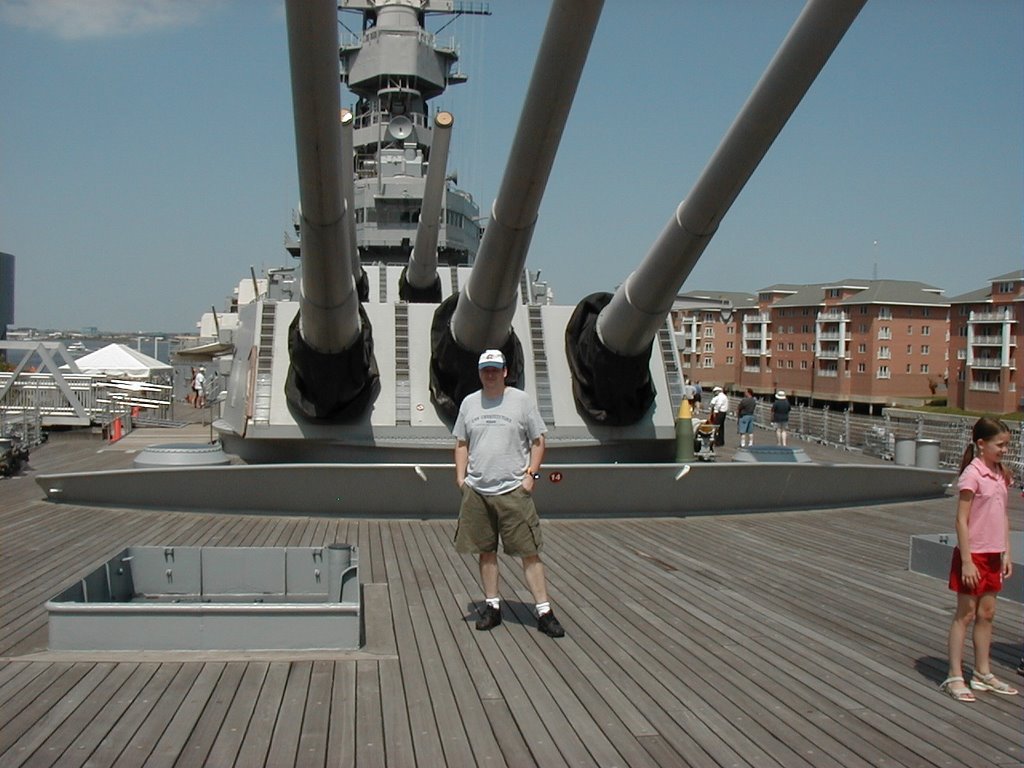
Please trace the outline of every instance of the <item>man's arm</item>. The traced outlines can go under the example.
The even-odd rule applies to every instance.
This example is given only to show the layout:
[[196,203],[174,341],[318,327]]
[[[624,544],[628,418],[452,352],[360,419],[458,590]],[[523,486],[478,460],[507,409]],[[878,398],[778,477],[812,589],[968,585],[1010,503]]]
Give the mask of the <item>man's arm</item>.
[[455,472],[457,486],[461,488],[465,481],[467,473],[469,456],[468,442],[464,440],[457,440],[454,452]]
[[528,493],[532,491],[536,482],[532,473],[539,473],[541,468],[546,446],[545,436],[541,434],[531,443],[530,450],[530,461],[526,468],[522,485]]

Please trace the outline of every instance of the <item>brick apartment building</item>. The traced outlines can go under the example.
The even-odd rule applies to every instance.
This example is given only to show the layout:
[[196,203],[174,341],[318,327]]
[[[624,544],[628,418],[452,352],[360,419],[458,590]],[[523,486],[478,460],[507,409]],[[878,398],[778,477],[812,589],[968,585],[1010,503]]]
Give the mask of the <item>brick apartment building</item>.
[[734,393],[749,387],[762,397],[781,389],[799,401],[850,403],[866,410],[885,405],[915,405],[946,394],[949,354],[949,301],[938,288],[914,281],[848,280],[812,285],[780,284],[761,289],[756,295],[730,292],[694,292],[681,295],[672,312],[684,374],[704,385],[721,384]]
[[991,278],[989,286],[950,299],[949,404],[967,410],[1003,413],[1024,409],[1024,380],[1018,364],[1018,351],[1024,343],[1024,269]]

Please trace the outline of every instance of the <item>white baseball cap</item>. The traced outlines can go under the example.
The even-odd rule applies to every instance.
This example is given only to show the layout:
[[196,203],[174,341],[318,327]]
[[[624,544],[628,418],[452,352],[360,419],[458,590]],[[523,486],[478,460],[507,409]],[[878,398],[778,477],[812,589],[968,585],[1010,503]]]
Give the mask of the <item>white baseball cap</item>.
[[506,368],[506,363],[505,358],[502,352],[496,349],[490,349],[484,351],[481,355],[478,362],[478,369],[491,367],[498,368]]

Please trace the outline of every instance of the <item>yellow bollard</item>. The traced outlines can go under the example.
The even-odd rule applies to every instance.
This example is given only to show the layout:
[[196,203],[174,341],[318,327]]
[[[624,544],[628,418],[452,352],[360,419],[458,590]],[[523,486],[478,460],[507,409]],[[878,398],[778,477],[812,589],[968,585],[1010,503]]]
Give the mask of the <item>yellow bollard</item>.
[[689,401],[684,399],[680,405],[675,423],[676,450],[674,459],[678,464],[695,460],[694,447],[694,438],[691,407]]

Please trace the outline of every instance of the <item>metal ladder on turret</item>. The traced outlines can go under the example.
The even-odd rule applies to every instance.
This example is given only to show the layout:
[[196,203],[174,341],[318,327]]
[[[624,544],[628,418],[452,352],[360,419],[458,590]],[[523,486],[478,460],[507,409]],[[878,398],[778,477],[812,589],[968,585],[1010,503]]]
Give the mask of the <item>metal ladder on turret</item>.
[[407,426],[411,424],[411,387],[409,377],[409,338],[408,305],[402,301],[394,305],[395,311],[394,321],[395,326],[395,426]]
[[661,355],[665,369],[671,404],[674,412],[677,410],[682,400],[683,388],[683,380],[675,338],[675,333],[670,321],[666,321],[665,325],[659,330],[658,338]]
[[268,425],[270,421],[270,413],[272,396],[273,370],[273,348],[276,319],[276,303],[267,303],[263,304],[260,323],[259,349],[256,362],[256,372],[253,399],[252,420],[254,424]]
[[535,395],[538,409],[544,423],[550,427],[554,425],[554,418],[552,394],[544,340],[541,307],[537,305],[528,305],[528,315],[530,334],[530,341],[533,352],[536,391]]

